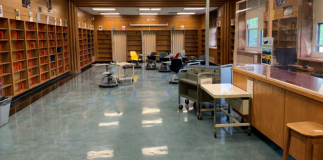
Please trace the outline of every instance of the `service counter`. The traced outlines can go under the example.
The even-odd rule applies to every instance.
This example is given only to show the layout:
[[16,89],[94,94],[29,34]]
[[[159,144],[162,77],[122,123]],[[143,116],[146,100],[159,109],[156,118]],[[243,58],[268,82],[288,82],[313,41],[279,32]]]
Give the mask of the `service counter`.
[[[238,87],[246,91],[247,91],[247,81],[249,80],[253,81],[253,94],[251,112],[251,125],[261,132],[278,145],[283,148],[285,138],[286,124],[292,122],[311,121],[323,124],[323,94],[317,92],[323,83],[323,79],[275,68],[271,68],[270,78],[266,78],[266,69],[264,65],[252,65],[248,72],[248,70],[237,68],[232,68],[233,74],[233,84]],[[305,149],[305,145],[301,142],[293,138],[292,139],[290,154],[297,159],[304,159]],[[314,159],[323,159],[323,146],[314,146]]]

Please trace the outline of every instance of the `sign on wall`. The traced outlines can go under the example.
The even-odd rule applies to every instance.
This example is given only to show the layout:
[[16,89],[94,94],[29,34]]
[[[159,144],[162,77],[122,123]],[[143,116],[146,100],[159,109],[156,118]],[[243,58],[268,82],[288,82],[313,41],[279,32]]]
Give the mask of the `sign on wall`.
[[272,62],[273,45],[273,40],[274,42],[273,38],[270,38],[266,37],[268,38],[263,38],[262,53],[262,63],[265,64],[271,64]]

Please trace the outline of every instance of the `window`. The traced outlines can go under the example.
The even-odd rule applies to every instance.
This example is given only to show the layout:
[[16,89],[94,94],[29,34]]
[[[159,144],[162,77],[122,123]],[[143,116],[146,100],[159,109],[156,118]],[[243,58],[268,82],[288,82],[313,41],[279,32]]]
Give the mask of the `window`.
[[250,47],[262,47],[263,33],[263,31],[258,29],[258,18],[252,18],[254,19],[247,20],[247,46]]
[[319,23],[317,29],[317,44],[315,48],[315,52],[323,52],[323,23]]

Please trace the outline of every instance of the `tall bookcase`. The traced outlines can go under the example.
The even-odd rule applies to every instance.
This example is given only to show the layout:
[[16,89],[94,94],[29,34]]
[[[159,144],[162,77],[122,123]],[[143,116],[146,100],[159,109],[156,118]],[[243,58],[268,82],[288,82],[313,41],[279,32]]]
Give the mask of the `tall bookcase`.
[[[64,27],[46,24],[4,18],[0,18],[0,82],[3,83],[1,94],[3,96],[16,96],[45,82],[69,71],[68,67],[69,65],[68,50],[67,27]],[[66,57],[66,64],[63,60],[63,50]],[[66,68],[63,68],[65,64]]]
[[198,57],[198,53],[199,45],[198,47],[199,31],[197,30],[186,30],[184,31],[185,37],[185,50],[186,56],[193,56]]
[[[216,38],[217,38],[216,42],[217,40],[216,46],[217,44],[217,51],[216,56],[214,61],[216,63],[214,64],[221,65],[221,57],[222,59],[221,55],[222,57],[221,51],[222,53],[221,40],[221,25],[217,25],[217,33],[215,34],[217,34]],[[219,21],[219,24],[221,24],[221,21]]]
[[157,30],[156,39],[156,47],[157,53],[163,52],[164,51],[168,51],[170,54],[171,50],[171,31],[169,30]]
[[233,64],[234,60],[234,52],[235,36],[235,25],[231,25],[230,28],[230,45],[229,43],[230,47],[229,60],[228,62],[232,64]]
[[111,30],[98,30],[97,33],[97,49],[98,49],[97,53],[98,61],[113,61],[112,46],[112,34]]
[[88,56],[89,62],[92,62],[92,57],[93,57],[95,56],[94,51],[94,31],[92,30],[88,30]]
[[68,39],[68,34],[67,30],[68,28],[64,26],[63,29],[63,35],[62,33],[63,37],[62,35],[63,45],[64,61],[63,60],[64,68],[64,73],[68,72],[70,67],[69,66],[70,59],[69,58],[69,54],[68,50],[69,52]]
[[201,55],[205,55],[205,29],[201,29]]
[[11,69],[12,65],[12,61],[11,50],[9,32],[10,32],[9,28],[9,24],[8,19],[2,18],[0,18],[0,29],[1,37],[0,42],[1,46],[0,51],[0,83],[3,83],[1,93],[2,97],[3,96],[5,95],[10,96],[14,95],[13,89],[13,85],[12,76],[13,73]]
[[139,31],[127,31],[127,61],[130,61],[131,60],[130,51],[134,51],[138,54],[136,55],[142,54],[142,33],[139,29]]

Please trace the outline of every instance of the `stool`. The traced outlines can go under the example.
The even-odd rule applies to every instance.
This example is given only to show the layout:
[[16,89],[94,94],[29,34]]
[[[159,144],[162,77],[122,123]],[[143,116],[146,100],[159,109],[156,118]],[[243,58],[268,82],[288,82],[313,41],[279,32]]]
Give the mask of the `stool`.
[[298,122],[296,123],[288,123],[287,126],[286,138],[285,143],[283,156],[283,160],[288,160],[291,138],[292,136],[297,139],[305,143],[305,160],[312,160],[313,158],[313,145],[323,144],[323,125],[313,122]]

